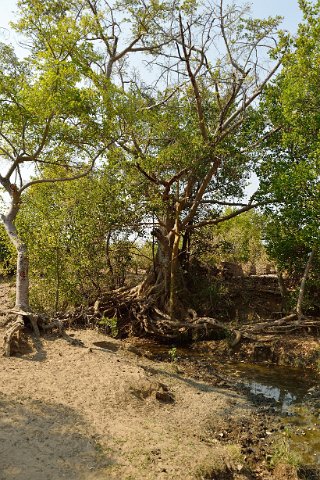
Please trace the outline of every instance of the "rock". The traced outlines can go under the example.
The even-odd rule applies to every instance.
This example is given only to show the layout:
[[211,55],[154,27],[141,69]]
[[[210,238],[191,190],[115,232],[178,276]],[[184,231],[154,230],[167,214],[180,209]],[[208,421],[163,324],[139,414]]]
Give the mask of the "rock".
[[320,390],[318,386],[317,387],[313,387],[308,390],[307,395],[311,397],[312,398],[316,398],[314,399],[320,398]]
[[155,396],[158,401],[165,403],[174,403],[175,401],[174,395],[170,392],[167,386],[163,384],[159,384],[159,388]]
[[301,478],[311,480],[319,480],[320,478],[320,467],[316,466],[308,465],[304,465],[300,467],[299,466],[298,472],[299,478]]
[[243,277],[244,273],[241,265],[233,262],[221,262],[222,277],[228,279],[238,277]]
[[145,379],[139,379],[139,381],[132,385],[130,385],[129,389],[130,393],[139,399],[144,400],[150,397],[152,397],[161,402],[166,403],[174,403],[175,399],[173,394],[169,390],[169,389],[165,384],[144,378]]

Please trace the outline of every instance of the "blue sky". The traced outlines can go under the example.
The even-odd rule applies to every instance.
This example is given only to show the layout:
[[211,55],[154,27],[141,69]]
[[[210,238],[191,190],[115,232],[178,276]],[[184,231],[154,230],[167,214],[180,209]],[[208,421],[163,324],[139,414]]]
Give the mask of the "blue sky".
[[293,33],[295,32],[298,24],[302,17],[298,4],[298,0],[253,0],[250,2],[252,5],[252,10],[255,16],[259,18],[264,18],[268,16],[272,16],[279,15],[284,17],[283,26],[282,28],[289,30]]

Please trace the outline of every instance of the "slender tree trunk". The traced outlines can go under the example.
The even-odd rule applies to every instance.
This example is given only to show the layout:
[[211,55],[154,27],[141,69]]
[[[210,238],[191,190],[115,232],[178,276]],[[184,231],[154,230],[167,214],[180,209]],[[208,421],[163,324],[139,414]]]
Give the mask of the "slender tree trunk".
[[60,283],[60,263],[59,248],[57,245],[56,250],[56,281],[55,300],[55,305],[54,310],[55,308],[55,313],[57,313],[59,305],[59,301]]
[[[12,199],[11,206],[8,213],[2,216],[3,223],[10,240],[16,249],[17,253],[16,291],[16,298],[15,307],[18,311],[16,320],[7,330],[4,336],[4,356],[11,356],[11,343],[14,336],[15,336],[19,339],[22,330],[24,326],[24,312],[29,313],[29,262],[27,246],[19,237],[15,224],[15,220],[20,207],[20,195],[16,188],[12,188],[11,199]],[[39,336],[40,332],[35,318],[31,315],[30,320],[37,338]]]
[[288,293],[286,286],[284,282],[283,273],[279,268],[277,268],[277,272],[278,284],[281,296],[284,301],[287,297]]
[[17,270],[16,289],[16,307],[24,311],[30,311],[29,304],[29,261],[27,248],[25,244],[21,242],[18,248]]
[[302,319],[303,315],[302,306],[305,292],[306,284],[307,279],[311,268],[314,257],[316,252],[316,248],[313,248],[310,254],[307,262],[305,268],[301,281],[300,286],[298,299],[296,307],[296,313],[299,321]]
[[106,263],[109,271],[110,277],[110,289],[114,289],[116,287],[116,283],[115,278],[114,271],[110,256],[110,247],[111,235],[111,231],[109,231],[107,235],[106,242],[105,252],[106,256]]
[[184,270],[187,271],[189,270],[190,259],[191,241],[191,237],[190,239],[191,234],[190,231],[186,231],[182,236],[182,243],[181,250],[179,253],[180,262]]
[[12,244],[15,246],[17,253],[17,262],[16,285],[16,300],[15,305],[17,309],[29,312],[29,261],[27,247],[25,243],[19,237],[15,224],[15,220],[19,209],[20,197],[14,195],[12,198],[12,202],[11,207],[7,215],[3,215],[2,218],[4,225],[6,231]]
[[277,267],[277,274],[278,284],[282,300],[282,312],[287,313],[288,303],[288,291],[284,281],[283,274],[283,273],[279,267]]

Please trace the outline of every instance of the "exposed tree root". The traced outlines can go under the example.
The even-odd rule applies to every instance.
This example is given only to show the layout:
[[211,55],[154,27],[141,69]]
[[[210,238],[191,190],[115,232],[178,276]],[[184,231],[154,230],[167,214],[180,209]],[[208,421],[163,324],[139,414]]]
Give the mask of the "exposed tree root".
[[107,333],[114,335],[113,325],[116,321],[116,332],[118,337],[137,336],[151,336],[159,341],[186,343],[196,340],[227,338],[231,348],[235,347],[243,340],[256,341],[262,336],[270,336],[301,332],[320,333],[320,320],[303,317],[299,320],[296,312],[277,320],[271,319],[253,324],[245,324],[235,328],[214,318],[206,316],[198,316],[194,310],[188,309],[178,319],[172,319],[159,305],[163,305],[164,301],[159,301],[160,285],[154,285],[144,289],[142,284],[130,289],[122,288],[112,292],[95,302],[94,306],[87,308],[79,307],[73,314],[61,315],[54,318],[49,318],[18,310],[12,310],[16,319],[9,324],[4,339],[4,355],[10,356],[13,344],[19,343],[21,332],[26,325],[31,325],[37,341],[41,333],[56,330],[58,335],[70,343],[75,344],[74,339],[66,334],[65,329],[71,325],[84,327],[101,325]]
[[163,310],[158,307],[159,302],[158,289],[154,288],[150,289],[147,296],[141,294],[141,285],[132,289],[121,289],[114,291],[104,298],[95,303],[88,315],[98,322],[101,318],[105,319],[112,318],[117,318],[117,326],[119,337],[134,336],[151,336],[161,341],[178,341],[184,343],[197,339],[220,338],[225,337],[230,335],[230,330],[227,324],[225,324],[216,319],[209,317],[198,317],[195,311],[189,309],[182,318],[177,319],[173,319]]
[[[299,321],[296,312],[277,320],[270,319],[254,324],[246,324],[233,328],[228,324],[207,316],[198,317],[195,311],[189,309],[182,318],[175,320],[157,306],[158,298],[154,290],[149,290],[147,295],[143,295],[141,291],[141,285],[132,289],[120,289],[99,301],[98,316],[106,318],[116,317],[119,336],[152,336],[161,341],[177,341],[186,342],[198,339],[207,339],[228,338],[230,346],[234,347],[244,340],[256,341],[260,335],[271,335],[288,333],[318,331],[320,330],[320,320],[303,317]],[[97,312],[93,315],[95,319]]]
[[[10,311],[10,314],[14,314],[14,320],[10,320],[4,335],[3,355],[8,357],[11,356],[13,349],[18,350],[21,343],[22,343],[22,339],[21,335],[23,330],[29,325],[32,329],[34,333],[34,342],[37,347],[41,347],[40,337],[42,332],[52,331],[57,329],[58,335],[64,339],[69,343],[73,345],[79,345],[78,341],[69,336],[65,331],[65,328],[69,326],[71,321],[69,317],[61,319],[59,318],[49,319],[48,317],[42,316],[29,312],[14,309]],[[79,321],[79,315],[77,318]]]
[[24,324],[23,315],[18,315],[16,319],[7,329],[4,336],[4,343],[3,347],[4,351],[4,356],[8,357],[11,355],[13,342],[19,342],[21,332],[24,327]]
[[263,322],[248,325],[244,325],[239,329],[242,334],[268,335],[277,334],[292,333],[308,331],[308,332],[313,331],[317,332],[320,331],[320,319],[316,319],[307,317],[303,317],[299,320],[297,315],[298,314],[294,313],[280,319],[278,320],[267,320]]
[[14,309],[9,312],[14,315],[15,319],[9,321],[4,337],[4,343],[3,347],[4,351],[4,356],[11,356],[13,344],[17,348],[21,340],[21,333],[25,326],[28,319],[34,332],[37,341],[40,337],[40,332],[38,323],[39,319],[39,316],[34,314],[33,313],[18,309]]

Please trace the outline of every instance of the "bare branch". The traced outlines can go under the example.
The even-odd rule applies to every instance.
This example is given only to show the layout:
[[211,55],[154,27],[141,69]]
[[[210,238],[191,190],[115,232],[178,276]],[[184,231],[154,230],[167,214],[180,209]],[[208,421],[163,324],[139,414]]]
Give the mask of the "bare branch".
[[[233,121],[239,117],[252,103],[262,92],[265,86],[280,66],[281,64],[281,60],[279,60],[274,67],[265,78],[263,81],[251,96],[239,106],[233,114],[224,122],[222,126],[217,127],[213,137],[217,137],[218,142],[231,132],[235,127],[239,125],[239,122],[229,128]],[[221,130],[223,132],[221,136],[218,136]]]
[[237,207],[235,206],[244,207],[250,205],[250,201],[249,203],[233,202],[223,201],[219,201],[215,199],[202,199],[200,203],[202,206],[202,204],[207,205],[213,205],[230,206]]
[[154,104],[147,107],[142,107],[144,108],[139,109],[139,111],[145,111],[152,110],[167,103],[179,90],[181,90],[186,83],[187,82],[184,82],[176,87],[173,91],[162,100]]
[[223,222],[231,219],[243,213],[259,206],[263,205],[264,203],[260,202],[262,203],[253,204],[249,204],[225,216],[210,220],[205,220],[196,224],[188,225],[185,230],[191,230],[205,226],[210,225],[216,225]]
[[279,126],[274,128],[268,132],[261,138],[256,142],[250,145],[250,148],[244,149],[241,150],[242,153],[245,153],[251,151],[273,135],[279,131],[282,130],[283,126]]
[[242,67],[234,60],[230,47],[226,34],[225,29],[225,22],[224,24],[225,17],[223,14],[223,0],[220,0],[220,26],[221,32],[224,42],[228,55],[231,65],[240,73],[242,77],[246,77],[246,73]]
[[54,183],[71,181],[79,179],[84,177],[91,173],[94,167],[95,163],[98,158],[113,142],[110,143],[110,144],[99,151],[92,160],[90,166],[85,171],[73,176],[69,177],[52,178],[52,179],[46,178],[48,179],[39,179],[33,180],[29,182],[20,188],[19,192],[20,194],[25,190],[31,186],[32,186],[36,184],[49,183]]
[[192,221],[194,217],[201,202],[203,196],[212,178],[216,173],[221,163],[221,159],[218,157],[216,157],[211,167],[199,187],[195,198],[187,216],[186,216],[182,222],[182,226],[185,227]]
[[[199,66],[195,74],[191,69],[190,58],[190,52],[188,52],[185,40],[185,34],[182,22],[182,18],[180,13],[179,17],[180,33],[181,37],[181,41],[184,57],[181,59],[185,62],[189,78],[191,82],[195,96],[197,112],[199,121],[199,126],[201,134],[204,140],[208,142],[208,134],[205,119],[202,103],[202,100],[199,88],[196,79],[196,75],[201,68],[202,64],[200,64],[200,69]],[[202,60],[203,63],[204,56]]]

